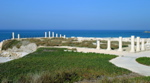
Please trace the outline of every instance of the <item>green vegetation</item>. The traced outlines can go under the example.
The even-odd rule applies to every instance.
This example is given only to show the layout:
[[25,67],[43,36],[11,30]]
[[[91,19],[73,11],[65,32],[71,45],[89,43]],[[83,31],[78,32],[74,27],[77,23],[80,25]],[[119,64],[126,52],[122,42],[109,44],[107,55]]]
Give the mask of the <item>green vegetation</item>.
[[36,79],[36,81],[49,82],[53,83],[54,82],[71,82],[84,79],[94,79],[104,77],[114,77],[120,75],[127,74],[131,73],[131,72],[125,69],[119,68],[110,63],[109,64],[109,60],[116,57],[116,56],[104,54],[88,53],[68,52],[64,52],[64,49],[56,48],[40,48],[35,52],[28,55],[22,58],[11,61],[6,63],[0,64],[0,80],[6,81],[6,79],[10,82],[30,82],[34,80],[32,79]]
[[150,66],[150,57],[139,57],[141,58],[137,58],[136,61],[142,64]]
[[15,46],[19,48],[21,44],[20,45],[20,41],[16,40],[8,40],[4,42],[3,45],[2,49],[5,50],[9,48],[13,48],[11,47]]
[[[95,40],[89,40],[89,41],[87,40],[78,42],[76,38],[66,38],[68,39],[64,38],[41,38],[37,39],[29,38],[30,39],[15,40],[11,40],[5,41],[3,46],[3,50],[5,50],[9,48],[13,48],[11,47],[15,46],[19,48],[23,43],[24,45],[24,42],[28,42],[35,43],[39,46],[68,46],[81,47],[96,48],[96,45],[95,46],[94,43],[96,44],[96,42]],[[112,49],[118,49],[118,41],[112,41],[111,46]],[[100,45],[102,49],[106,49],[107,47],[107,41],[103,41],[105,40],[101,41],[102,44]],[[127,46],[131,43],[127,42],[123,42],[123,47],[129,47]]]
[[0,64],[0,82],[5,83],[69,83],[67,82],[72,83],[76,81],[85,79],[88,80],[98,80],[98,82],[103,83],[147,83],[150,81],[150,77],[139,77],[139,75],[135,74],[125,69],[120,68],[116,66],[109,62],[109,60],[116,57],[115,55],[101,54],[93,53],[89,53],[73,52],[76,49],[72,49],[73,51],[63,51],[68,49],[58,48],[39,48],[37,51],[30,54],[22,58],[11,61],[6,63]]

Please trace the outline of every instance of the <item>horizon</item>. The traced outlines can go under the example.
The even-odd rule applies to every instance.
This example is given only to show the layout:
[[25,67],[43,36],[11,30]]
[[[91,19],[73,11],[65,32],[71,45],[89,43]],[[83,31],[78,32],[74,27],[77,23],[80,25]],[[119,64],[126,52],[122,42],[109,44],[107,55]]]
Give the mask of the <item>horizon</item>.
[[103,30],[108,31],[106,30],[111,31],[117,31],[121,30],[124,31],[122,30],[127,31],[150,31],[150,29],[144,30],[145,29],[141,30],[143,29],[138,30],[130,29],[132,30],[126,29],[127,30],[123,29],[113,29],[115,30],[111,29],[8,29],[10,30],[6,29],[0,29],[1,30],[9,31],[16,30],[27,30],[25,31],[30,30],[30,31],[35,30],[35,31],[38,30],[42,30],[40,31],[49,30],[76,30],[74,31],[78,30],[82,30],[80,31],[85,30],[85,31],[88,30],[92,30],[90,31],[95,30]]
[[0,29],[0,31],[97,31],[95,30],[100,31],[150,31],[150,29],[148,30],[110,30],[112,29],[108,30],[104,30],[103,28],[103,30],[97,29],[90,29],[92,30],[88,29],[85,30],[81,29],[35,29],[37,30],[31,29],[8,29],[10,30],[4,29]]
[[150,15],[150,10],[150,4],[149,6],[150,1],[148,0],[140,1],[142,0],[127,0],[123,1],[113,0],[100,0],[102,1],[96,0],[81,0],[83,1],[77,0],[62,0],[64,1],[59,0],[51,1],[47,0],[41,1],[43,0],[23,0],[25,1],[15,0],[11,1],[1,0],[0,3],[0,11],[1,9],[0,18],[0,30],[10,30],[8,29],[17,30],[36,30],[34,29],[41,30],[50,30],[55,30],[53,29],[60,30],[150,30]]

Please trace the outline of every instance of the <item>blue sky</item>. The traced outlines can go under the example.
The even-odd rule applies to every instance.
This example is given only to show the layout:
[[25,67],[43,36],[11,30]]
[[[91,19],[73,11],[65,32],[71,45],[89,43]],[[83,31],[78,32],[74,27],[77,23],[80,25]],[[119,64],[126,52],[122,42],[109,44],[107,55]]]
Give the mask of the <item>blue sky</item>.
[[150,0],[0,0],[0,29],[52,29],[60,30],[67,29],[72,29],[93,30],[91,29],[98,30],[150,30]]

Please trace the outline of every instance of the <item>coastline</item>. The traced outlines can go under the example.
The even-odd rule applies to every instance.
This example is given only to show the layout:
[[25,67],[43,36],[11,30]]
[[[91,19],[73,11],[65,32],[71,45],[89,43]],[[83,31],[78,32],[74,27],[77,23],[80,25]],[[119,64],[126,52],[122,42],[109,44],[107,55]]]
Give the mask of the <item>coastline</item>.
[[[80,41],[93,40],[108,40],[108,39],[112,41],[117,41],[120,39],[117,37],[103,37],[105,38],[99,37],[68,37],[71,38],[75,38],[78,40],[76,41],[82,42]],[[99,51],[99,53],[111,54],[115,54],[115,52],[117,56],[118,54],[119,52],[119,55],[122,55],[120,54],[124,52],[120,52],[116,51],[117,52],[112,51],[102,50],[103,49],[99,50],[97,50],[96,48],[92,50],[96,50],[97,53]],[[0,57],[0,63],[2,63],[10,61],[16,59],[12,57]],[[19,58],[20,58],[30,53],[24,52],[13,52],[19,54]],[[131,41],[131,38],[129,37],[123,37],[122,41],[129,42]],[[81,50],[81,51],[77,51],[79,52],[83,51],[81,49],[83,48],[81,47],[71,47],[73,48],[77,48]],[[145,41],[149,40],[150,38],[142,38],[140,39],[145,39]],[[18,40],[25,39],[31,39],[29,38],[21,38]],[[37,37],[34,39],[39,39],[43,37]],[[87,52],[91,52],[91,51],[87,49]],[[49,37],[52,38],[54,37]],[[48,36],[47,38],[49,38]]]
[[15,38],[17,38],[17,35],[20,34],[20,38],[31,38],[40,37],[44,37],[46,31],[47,33],[47,37],[49,32],[50,32],[51,37],[53,32],[56,34],[57,33],[59,37],[60,33],[62,36],[65,35],[67,36],[65,37],[89,37],[104,38],[113,38],[121,36],[125,38],[127,37],[131,37],[131,35],[140,36],[142,38],[149,38],[150,36],[143,32],[146,30],[0,30],[1,35],[4,35],[0,37],[0,41],[8,39],[11,39],[12,37],[12,32],[16,33],[15,34]]
[[[119,37],[103,37],[105,38],[99,37],[70,37],[73,38],[77,38],[78,40],[78,41],[91,40],[108,40],[109,39],[113,41],[118,41]],[[129,42],[131,41],[131,37],[122,37],[122,41]],[[145,41],[150,40],[150,38],[142,38],[140,39],[145,39]],[[120,35],[120,37],[121,37],[121,36]]]
[[[150,76],[149,69],[150,67],[149,67],[142,65],[141,65],[135,61],[136,58],[141,57],[147,55],[145,56],[150,56],[149,54],[149,50],[148,52],[146,51],[142,51],[132,52],[128,50],[127,50],[129,47],[130,50],[131,46],[128,47],[128,48],[126,48],[126,51],[120,51],[117,49],[113,50],[103,49],[92,48],[80,47],[64,46],[37,46],[39,47],[35,46],[36,50],[35,50],[31,52],[30,53],[31,53],[37,50],[37,48],[44,47],[65,48],[67,48],[66,52],[67,50],[68,52],[72,49],[76,49],[76,51],[75,52],[92,53],[108,54],[112,55],[116,55],[117,57],[109,61],[110,62],[119,67],[122,67],[129,70],[145,76]],[[0,57],[0,63],[4,63],[12,60],[20,58],[27,55],[28,54],[30,54],[24,51],[26,50],[29,51],[33,49],[29,49],[35,45],[30,45],[30,44],[34,44],[36,43],[31,43],[27,45],[25,46],[29,46],[28,49],[24,46],[23,48],[25,48],[21,50],[24,50],[21,52],[15,51],[11,51],[13,52],[17,54],[17,55],[13,57],[13,56],[10,55],[12,54],[7,54],[11,56],[7,57]],[[100,41],[102,40],[106,40],[107,42],[111,40],[112,41],[119,41],[119,37],[107,37],[103,38],[89,37],[72,37],[70,38],[74,38],[78,41],[77,42],[87,41],[86,40],[96,40]],[[138,36],[134,41],[131,41],[133,36],[131,38],[129,37],[122,38],[123,40],[121,41],[132,42],[130,43],[135,42],[137,42],[137,40],[141,42],[141,40],[138,40]],[[145,41],[145,42],[150,39],[150,38],[141,38],[139,39],[144,39]],[[6,52],[6,54],[10,52],[8,51],[3,51],[4,55]],[[48,38],[57,38],[55,37],[45,37]],[[135,68],[137,68],[138,67],[142,69],[140,70]],[[143,68],[147,69],[148,71],[143,70]],[[21,40],[25,38],[20,38],[19,40],[21,41]],[[126,60],[126,62],[122,62],[122,60]],[[39,40],[41,38],[40,36]],[[97,43],[95,41],[93,42]],[[135,57],[135,58],[132,57],[136,56]],[[142,73],[145,72],[147,73]],[[67,37],[66,39],[68,39]],[[110,42],[109,44],[111,44]],[[18,48],[20,49],[22,48],[20,48]],[[132,62],[131,60],[132,58]],[[131,67],[132,66],[134,67]]]

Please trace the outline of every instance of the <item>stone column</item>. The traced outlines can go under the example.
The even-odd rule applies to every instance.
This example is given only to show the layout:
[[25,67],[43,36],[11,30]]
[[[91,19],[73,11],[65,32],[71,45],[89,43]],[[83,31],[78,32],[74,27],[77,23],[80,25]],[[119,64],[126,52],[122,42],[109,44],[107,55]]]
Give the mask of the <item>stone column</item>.
[[50,30],[49,32],[49,39],[50,37]]
[[64,35],[64,38],[66,38],[66,35]]
[[100,41],[98,39],[96,45],[97,43],[97,45],[96,49],[100,49]]
[[56,34],[56,37],[58,37],[58,34]]
[[137,52],[141,51],[140,50],[140,37],[137,37],[136,49]]
[[18,34],[18,39],[20,39],[20,34]]
[[12,39],[16,38],[15,37],[14,32],[12,32]]
[[0,42],[0,52],[2,50],[3,42],[4,41]]
[[60,39],[62,37],[60,33]]
[[47,38],[47,32],[45,32],[45,38]]
[[145,41],[146,40],[142,39],[141,46],[141,50],[144,51],[145,49]]
[[119,47],[118,51],[122,51],[122,37],[119,37]]
[[52,37],[54,37],[54,32],[52,32]]
[[111,50],[111,43],[110,39],[108,39],[107,44],[107,50]]
[[147,40],[146,43],[147,45],[149,42],[149,40]]
[[131,36],[131,48],[130,52],[135,52],[135,46],[134,43],[135,45],[134,37],[135,36]]

